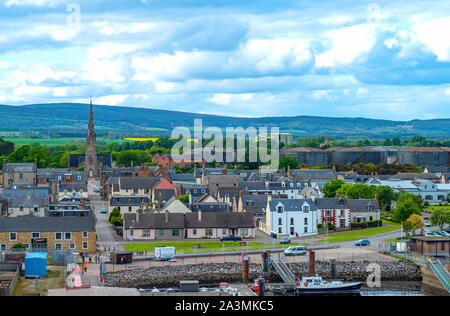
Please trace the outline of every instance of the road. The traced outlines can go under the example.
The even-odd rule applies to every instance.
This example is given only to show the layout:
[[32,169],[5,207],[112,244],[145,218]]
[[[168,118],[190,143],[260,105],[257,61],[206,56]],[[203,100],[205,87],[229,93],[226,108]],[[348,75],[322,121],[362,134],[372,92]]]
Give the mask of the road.
[[113,227],[108,220],[109,214],[101,214],[101,208],[107,208],[107,202],[100,199],[99,195],[94,193],[89,195],[89,197],[97,219],[97,223],[96,225],[98,240],[99,247],[101,251],[108,251],[112,250],[123,251],[124,249],[122,242],[116,239],[116,233]]

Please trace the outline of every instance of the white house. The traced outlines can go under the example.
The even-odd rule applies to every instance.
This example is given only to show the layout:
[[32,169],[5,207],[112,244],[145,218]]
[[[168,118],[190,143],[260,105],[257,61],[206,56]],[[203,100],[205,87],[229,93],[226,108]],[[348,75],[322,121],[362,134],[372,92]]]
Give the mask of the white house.
[[317,207],[312,199],[297,199],[275,198],[269,198],[267,204],[265,221],[260,224],[261,229],[268,234],[273,233],[292,237],[315,234],[317,233]]

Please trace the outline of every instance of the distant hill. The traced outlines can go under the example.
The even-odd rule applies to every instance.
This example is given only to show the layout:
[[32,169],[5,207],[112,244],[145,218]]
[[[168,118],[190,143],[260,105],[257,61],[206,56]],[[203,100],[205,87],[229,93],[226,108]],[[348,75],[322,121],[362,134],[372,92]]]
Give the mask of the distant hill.
[[[309,116],[242,118],[199,114],[192,113],[129,107],[94,105],[94,117],[97,133],[101,135],[110,132],[115,132],[123,136],[153,136],[169,135],[172,129],[179,126],[192,127],[196,118],[203,119],[203,126],[232,127],[269,127],[274,126],[279,127],[282,132],[290,132],[295,135],[312,136],[322,135],[344,137],[379,137],[410,136],[419,135],[427,137],[443,137],[450,138],[450,118],[444,119],[401,121],[396,121],[359,118],[340,118]],[[73,103],[56,103],[54,104],[38,104],[19,106],[0,105],[0,132],[8,131],[58,133],[65,136],[70,134],[85,135],[88,121],[89,105]]]

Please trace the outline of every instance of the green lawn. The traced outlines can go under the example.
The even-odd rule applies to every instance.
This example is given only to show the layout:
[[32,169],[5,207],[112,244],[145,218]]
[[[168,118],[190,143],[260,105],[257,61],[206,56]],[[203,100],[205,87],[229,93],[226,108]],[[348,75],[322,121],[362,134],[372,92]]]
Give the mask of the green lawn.
[[[342,242],[346,241],[357,240],[376,235],[391,232],[399,229],[399,226],[390,226],[388,227],[372,228],[370,229],[358,230],[340,233],[333,234],[329,236],[328,241],[332,243],[335,242]],[[325,238],[319,242],[325,242],[328,240]]]
[[283,246],[298,245],[298,244],[283,245],[279,244],[265,244],[261,242],[247,242],[247,246],[240,246],[238,242],[230,242],[210,241],[203,241],[199,242],[150,242],[146,243],[142,242],[130,243],[125,243],[124,246],[125,250],[135,252],[143,252],[147,251],[152,252],[157,247],[165,246],[170,247],[175,247],[178,253],[195,253],[195,245],[200,245],[197,249],[197,253],[208,252],[234,251],[253,250],[272,248],[282,248]]
[[385,225],[400,226],[401,226],[400,224],[387,220],[382,219],[382,224]]
[[448,206],[441,206],[437,205],[435,206],[429,206],[424,210],[427,211],[431,211],[443,209],[448,210],[450,210],[450,205]]

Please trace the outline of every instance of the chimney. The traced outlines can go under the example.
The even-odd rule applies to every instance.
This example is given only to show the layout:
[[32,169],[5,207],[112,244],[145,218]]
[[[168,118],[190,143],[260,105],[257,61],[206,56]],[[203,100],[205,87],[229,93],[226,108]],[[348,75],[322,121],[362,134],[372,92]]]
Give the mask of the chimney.
[[197,214],[198,212],[198,222],[201,222],[202,212],[201,210],[198,210]]
[[167,210],[165,213],[165,222],[168,223],[169,221],[169,213]]

